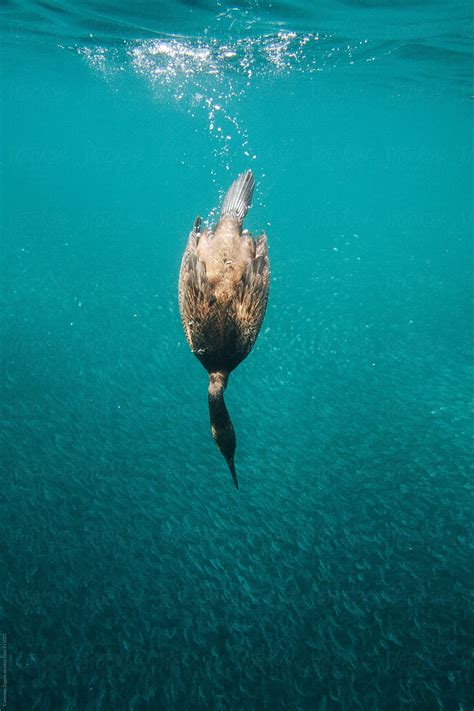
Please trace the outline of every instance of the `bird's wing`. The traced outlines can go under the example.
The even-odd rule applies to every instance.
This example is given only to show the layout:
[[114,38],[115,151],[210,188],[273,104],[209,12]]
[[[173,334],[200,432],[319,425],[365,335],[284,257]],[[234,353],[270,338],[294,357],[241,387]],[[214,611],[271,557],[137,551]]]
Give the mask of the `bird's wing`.
[[209,324],[210,312],[213,301],[208,284],[205,264],[199,259],[196,249],[201,235],[199,230],[201,218],[197,218],[194,227],[189,236],[188,241],[182,260],[179,277],[178,295],[180,312],[185,334],[192,352],[199,354],[200,350],[205,351],[207,337],[204,326]]
[[239,283],[237,297],[234,301],[233,318],[237,326],[238,346],[243,360],[250,351],[253,346],[259,332],[265,314],[268,298],[270,279],[270,272],[266,234],[262,233],[257,239],[256,244],[255,256],[248,264]]

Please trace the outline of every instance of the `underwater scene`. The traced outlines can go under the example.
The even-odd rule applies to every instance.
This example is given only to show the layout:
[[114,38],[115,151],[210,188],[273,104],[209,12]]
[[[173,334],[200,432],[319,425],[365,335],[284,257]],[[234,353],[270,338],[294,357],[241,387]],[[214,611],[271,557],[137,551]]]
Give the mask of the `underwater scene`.
[[[474,563],[472,459],[473,345],[472,4],[463,1],[415,0],[235,0],[138,0],[4,0],[1,5],[0,82],[1,101],[0,400],[2,707],[15,711],[170,710],[422,710],[471,711],[474,704]],[[210,431],[207,372],[186,341],[177,298],[181,260],[198,215],[202,231],[216,225],[227,189],[243,173],[256,181],[244,227],[255,238],[266,232],[270,270],[268,306],[252,351],[229,376],[225,398],[237,439],[235,456],[238,490]]]

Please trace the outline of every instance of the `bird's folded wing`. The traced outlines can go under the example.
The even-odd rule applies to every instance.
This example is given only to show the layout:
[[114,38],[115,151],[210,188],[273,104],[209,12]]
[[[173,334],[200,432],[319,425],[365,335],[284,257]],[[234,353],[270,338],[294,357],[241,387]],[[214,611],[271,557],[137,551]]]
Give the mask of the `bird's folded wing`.
[[212,317],[211,308],[214,300],[211,295],[206,273],[205,264],[197,257],[196,249],[200,235],[194,228],[189,237],[182,261],[179,278],[179,304],[182,322],[188,343],[192,351],[197,354],[205,351],[209,332],[210,321]]
[[243,358],[249,353],[258,335],[265,314],[268,298],[270,279],[270,272],[266,236],[264,232],[256,241],[256,256],[250,261],[243,274],[238,289],[237,297],[234,301],[232,316],[237,327],[238,341],[239,349]]

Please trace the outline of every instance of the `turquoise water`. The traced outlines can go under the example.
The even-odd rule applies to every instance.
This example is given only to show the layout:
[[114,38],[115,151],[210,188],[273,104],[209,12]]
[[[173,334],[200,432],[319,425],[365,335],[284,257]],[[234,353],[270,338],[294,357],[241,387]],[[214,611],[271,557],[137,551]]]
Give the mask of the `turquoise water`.
[[[10,709],[417,709],[469,710],[473,706],[472,523],[472,423],[468,406],[472,400],[472,18],[467,3],[327,1],[313,7],[303,2],[151,3],[37,1],[2,3],[2,70],[1,431],[2,631],[6,636],[6,695]],[[213,221],[221,196],[239,172],[251,167],[258,183],[246,227],[268,232],[272,273],[269,308],[255,350],[231,377],[226,398],[237,433],[238,493],[209,432],[206,373],[187,348],[177,308],[177,276],[184,245],[197,213]]]

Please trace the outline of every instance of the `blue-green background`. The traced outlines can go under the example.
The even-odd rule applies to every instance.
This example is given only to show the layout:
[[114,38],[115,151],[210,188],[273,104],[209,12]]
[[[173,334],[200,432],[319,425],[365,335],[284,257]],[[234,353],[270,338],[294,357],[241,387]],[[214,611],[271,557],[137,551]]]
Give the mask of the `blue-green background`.
[[[0,354],[1,586],[2,631],[7,635],[7,702],[10,709],[470,709],[472,705],[472,491],[468,468],[472,457],[472,267],[471,18],[464,2],[325,2],[313,9],[300,3],[182,3],[91,3],[5,2],[2,14],[1,85],[2,197]],[[247,166],[254,169],[258,188],[245,226],[269,235],[272,276],[269,309],[255,350],[230,378],[227,399],[238,437],[236,460],[241,489],[237,492],[209,433],[205,372],[186,346],[177,310],[177,274],[187,235],[197,214],[207,218],[234,177]]]

